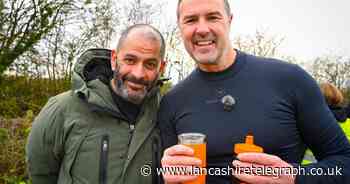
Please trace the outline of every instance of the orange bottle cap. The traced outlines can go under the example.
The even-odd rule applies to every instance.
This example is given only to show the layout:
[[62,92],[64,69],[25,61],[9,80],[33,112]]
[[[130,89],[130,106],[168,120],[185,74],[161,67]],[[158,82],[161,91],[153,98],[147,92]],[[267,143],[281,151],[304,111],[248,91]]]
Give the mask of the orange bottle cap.
[[241,153],[255,152],[259,153],[263,153],[263,148],[254,144],[254,139],[253,135],[249,134],[248,134],[245,139],[245,143],[238,143],[234,145],[234,153],[238,154]]

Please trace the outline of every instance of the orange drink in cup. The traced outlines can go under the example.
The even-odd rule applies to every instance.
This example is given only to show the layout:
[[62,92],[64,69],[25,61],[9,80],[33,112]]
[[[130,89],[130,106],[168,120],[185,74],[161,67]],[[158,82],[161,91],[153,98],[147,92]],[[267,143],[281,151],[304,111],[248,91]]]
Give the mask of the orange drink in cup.
[[[185,133],[178,135],[179,144],[182,144],[187,146],[193,149],[194,151],[194,157],[199,158],[202,162],[201,168],[205,168],[206,166],[206,144],[205,140],[206,136],[204,134],[198,133]],[[206,174],[201,172],[200,168],[195,171],[192,173],[198,175],[198,178],[195,180],[187,182],[182,183],[184,184],[205,184],[206,178]]]

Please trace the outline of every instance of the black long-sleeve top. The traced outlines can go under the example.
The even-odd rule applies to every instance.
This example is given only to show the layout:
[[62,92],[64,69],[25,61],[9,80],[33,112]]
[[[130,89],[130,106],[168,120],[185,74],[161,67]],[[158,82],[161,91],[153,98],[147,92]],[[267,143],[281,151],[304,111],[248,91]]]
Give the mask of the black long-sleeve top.
[[[198,132],[207,135],[207,167],[227,167],[234,158],[233,149],[234,144],[243,142],[246,134],[251,131],[255,138],[255,143],[263,148],[266,153],[276,155],[285,161],[291,163],[301,163],[306,147],[310,148],[319,162],[303,166],[308,174],[312,168],[320,168],[325,172],[330,168],[341,168],[341,176],[322,176],[302,175],[297,176],[296,183],[315,184],[341,184],[350,183],[350,145],[325,101],[315,80],[298,66],[270,59],[256,57],[238,51],[237,57],[233,65],[224,71],[217,73],[209,73],[196,69],[186,79],[175,86],[162,100],[158,119],[164,147],[168,147],[177,144],[177,135],[186,132]],[[207,183],[224,184],[232,182],[232,176],[219,176],[207,175]],[[231,95],[236,102],[231,111],[225,111],[221,99],[227,95]]]

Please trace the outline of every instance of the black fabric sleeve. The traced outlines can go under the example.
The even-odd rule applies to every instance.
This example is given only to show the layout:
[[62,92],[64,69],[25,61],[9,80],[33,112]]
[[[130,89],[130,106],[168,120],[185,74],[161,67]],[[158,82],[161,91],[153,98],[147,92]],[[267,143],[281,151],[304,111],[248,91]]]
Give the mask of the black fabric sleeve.
[[[297,67],[296,73],[293,74],[294,78],[294,90],[296,110],[297,125],[301,135],[305,143],[312,151],[319,162],[311,164],[302,167],[305,173],[300,173],[296,178],[296,184],[344,184],[350,182],[350,147],[349,142],[327,105],[315,80],[299,67]],[[313,174],[317,170],[324,175]],[[336,169],[340,170],[341,175],[335,172]],[[331,173],[332,169],[335,173]]]
[[160,129],[161,139],[163,149],[165,149],[173,145],[177,144],[177,138],[175,126],[174,121],[174,115],[171,113],[174,113],[171,108],[173,107],[168,102],[168,98],[165,96],[162,100],[160,105],[160,109],[158,113],[158,125]]

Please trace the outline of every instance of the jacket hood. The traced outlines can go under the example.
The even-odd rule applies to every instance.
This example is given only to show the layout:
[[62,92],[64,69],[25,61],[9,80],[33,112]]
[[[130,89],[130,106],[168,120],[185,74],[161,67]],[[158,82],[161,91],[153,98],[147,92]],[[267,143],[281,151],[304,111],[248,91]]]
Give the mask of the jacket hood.
[[99,107],[112,112],[120,112],[116,105],[114,103],[108,86],[111,79],[113,75],[110,62],[111,54],[111,50],[107,49],[89,49],[82,54],[78,59],[74,66],[73,70],[72,81],[72,92],[82,99],[88,103],[93,105],[93,107]]
[[91,81],[97,79],[104,83],[109,83],[109,81],[112,77],[113,75],[113,71],[112,71],[110,62],[111,56],[111,50],[107,49],[90,49],[86,51],[85,51],[78,59],[75,65],[74,66],[73,73],[72,86],[73,90],[80,89],[85,86],[83,84]]

